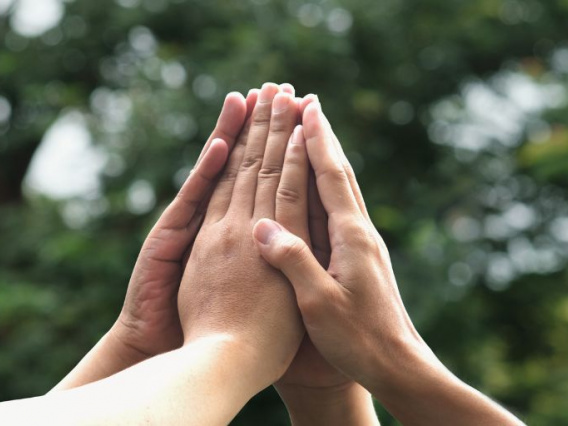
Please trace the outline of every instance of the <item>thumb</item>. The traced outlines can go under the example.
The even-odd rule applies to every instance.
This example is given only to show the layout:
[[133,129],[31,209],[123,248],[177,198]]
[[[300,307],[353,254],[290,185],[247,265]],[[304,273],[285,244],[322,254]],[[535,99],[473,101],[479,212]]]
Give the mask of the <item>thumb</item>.
[[269,264],[283,272],[289,280],[293,286],[297,295],[313,289],[319,285],[323,285],[329,279],[329,275],[321,266],[305,242],[300,238],[289,232],[277,222],[267,219],[262,219],[254,226],[253,235],[261,254]]

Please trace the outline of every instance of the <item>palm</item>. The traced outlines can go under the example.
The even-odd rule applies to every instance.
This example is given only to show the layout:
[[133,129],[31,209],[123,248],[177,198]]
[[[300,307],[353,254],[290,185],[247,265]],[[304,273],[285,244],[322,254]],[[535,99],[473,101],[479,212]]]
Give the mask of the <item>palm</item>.
[[167,229],[161,228],[159,221],[157,226],[152,232],[146,241],[138,259],[132,275],[121,319],[129,331],[126,343],[146,355],[151,356],[168,351],[180,346],[182,341],[182,333],[177,308],[177,290],[183,271],[179,248],[173,235],[169,238],[164,237],[170,233]]
[[313,388],[327,388],[340,386],[352,381],[342,374],[328,363],[314,346],[307,334],[306,334],[298,352],[292,363],[284,375],[276,385],[284,385],[299,386]]

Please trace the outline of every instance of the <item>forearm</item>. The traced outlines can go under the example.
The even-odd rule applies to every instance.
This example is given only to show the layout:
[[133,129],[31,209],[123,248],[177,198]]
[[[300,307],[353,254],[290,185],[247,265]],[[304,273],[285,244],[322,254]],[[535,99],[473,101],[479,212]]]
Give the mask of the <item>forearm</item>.
[[119,340],[111,328],[83,358],[67,376],[58,383],[50,392],[68,390],[101,380],[111,376],[132,366],[146,359],[147,356],[132,348],[125,347]]
[[385,408],[404,425],[422,425],[459,424],[464,426],[475,425],[524,425],[521,421],[506,410],[476,390],[461,381],[442,365],[426,345],[421,342],[414,345],[398,345],[389,355],[389,359],[377,360],[377,371],[382,371],[382,377],[375,379],[368,387]]
[[201,339],[172,352],[152,358],[109,378],[72,390],[52,393],[43,397],[0,404],[0,423],[5,425],[12,424],[105,425],[136,425],[140,424],[171,425],[227,425],[249,399],[267,385],[255,375],[250,355],[230,341],[223,338],[214,337]]
[[329,389],[321,389],[296,386],[288,386],[278,385],[277,389],[287,407],[290,417],[293,426],[298,426],[318,424],[324,424],[330,426],[341,426],[345,425],[360,426],[379,426],[379,422],[375,412],[371,395],[367,390],[354,382],[347,385]]

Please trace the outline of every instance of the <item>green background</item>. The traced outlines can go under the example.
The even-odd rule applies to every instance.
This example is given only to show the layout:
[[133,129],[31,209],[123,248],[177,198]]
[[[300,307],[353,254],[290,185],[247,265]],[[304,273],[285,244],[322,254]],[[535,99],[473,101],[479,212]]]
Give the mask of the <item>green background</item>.
[[[300,94],[317,93],[356,170],[373,220],[389,246],[404,301],[419,331],[435,352],[458,376],[510,408],[530,424],[551,425],[568,424],[568,124],[568,36],[568,0],[349,0],[290,1],[274,0],[77,0],[64,2],[65,14],[57,26],[37,37],[23,37],[11,28],[11,10],[0,16],[0,97],[11,111],[0,124],[0,400],[40,395],[62,378],[110,326],[118,314],[137,253],[148,230],[175,193],[179,179],[191,167],[214,124],[226,92],[246,91],[267,81],[291,82]],[[27,188],[23,179],[48,127],[66,114],[81,114],[92,135],[94,144],[107,156],[100,193],[54,201]],[[268,390],[253,399],[233,424],[288,424],[286,412],[274,391]],[[141,209],[127,201],[141,184],[157,201]],[[384,425],[397,424],[380,408],[380,418]]]

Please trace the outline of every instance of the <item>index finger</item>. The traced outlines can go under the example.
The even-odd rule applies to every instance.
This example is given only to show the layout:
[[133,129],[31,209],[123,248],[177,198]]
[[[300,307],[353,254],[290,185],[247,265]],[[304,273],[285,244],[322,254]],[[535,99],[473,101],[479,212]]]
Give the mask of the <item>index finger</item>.
[[223,139],[227,144],[230,152],[234,145],[236,139],[240,133],[244,125],[247,112],[247,105],[244,96],[236,91],[228,94],[225,100],[219,117],[214,130],[208,139],[196,163],[197,165],[201,161],[215,139]]
[[328,215],[351,215],[361,213],[352,190],[348,177],[324,121],[323,116],[319,102],[312,102],[304,110],[303,123],[308,155],[314,171],[321,200]]

